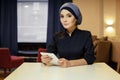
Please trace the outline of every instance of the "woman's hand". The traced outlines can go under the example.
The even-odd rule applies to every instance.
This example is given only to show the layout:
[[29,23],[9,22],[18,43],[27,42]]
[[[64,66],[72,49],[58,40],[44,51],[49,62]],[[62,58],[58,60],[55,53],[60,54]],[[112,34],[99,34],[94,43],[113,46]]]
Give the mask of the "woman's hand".
[[59,66],[64,67],[70,67],[71,65],[70,61],[64,58],[60,58],[58,62]]
[[61,67],[69,67],[76,66],[87,65],[87,62],[84,58],[75,60],[68,60],[64,58],[60,58],[58,62]]
[[49,65],[51,60],[53,59],[47,55],[42,55],[41,58],[42,63],[47,64],[45,65]]

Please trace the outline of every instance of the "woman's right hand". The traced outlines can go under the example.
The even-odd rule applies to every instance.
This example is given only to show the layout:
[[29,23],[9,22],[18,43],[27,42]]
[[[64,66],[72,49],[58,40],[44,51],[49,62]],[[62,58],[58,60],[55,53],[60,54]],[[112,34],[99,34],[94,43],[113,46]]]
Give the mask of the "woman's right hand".
[[42,55],[41,58],[42,63],[47,64],[45,65],[49,65],[51,60],[53,59],[47,55]]

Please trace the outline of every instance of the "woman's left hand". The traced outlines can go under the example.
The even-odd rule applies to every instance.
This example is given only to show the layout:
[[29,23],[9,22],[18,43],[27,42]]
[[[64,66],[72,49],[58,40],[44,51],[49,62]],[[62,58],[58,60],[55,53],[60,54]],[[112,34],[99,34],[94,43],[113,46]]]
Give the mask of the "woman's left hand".
[[64,58],[60,58],[58,62],[59,66],[64,67],[70,67],[71,66],[70,61]]

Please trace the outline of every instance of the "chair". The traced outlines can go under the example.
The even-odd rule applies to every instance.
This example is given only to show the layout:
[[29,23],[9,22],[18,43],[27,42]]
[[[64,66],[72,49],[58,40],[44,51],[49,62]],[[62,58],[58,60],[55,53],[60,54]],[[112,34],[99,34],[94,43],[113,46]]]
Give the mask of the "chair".
[[44,48],[40,48],[39,47],[38,52],[37,62],[41,62],[41,56],[40,52],[46,52],[46,49]]
[[3,68],[4,70],[4,75],[8,74],[7,73],[7,69],[9,69],[9,70],[13,68],[17,68],[19,66],[24,62],[24,58],[16,56],[12,56],[11,57],[10,52],[8,48],[0,48],[0,68]]
[[[111,51],[112,45],[111,41],[106,40],[106,41],[101,40],[98,40],[94,41],[94,48],[95,46],[94,51],[96,59],[96,62],[102,62],[109,63],[111,58],[110,54],[111,56]],[[95,44],[96,41],[96,46]]]
[[116,71],[120,73],[120,42],[118,41],[112,41],[112,61],[115,63],[117,63],[117,66]]
[[118,62],[117,65],[117,72],[120,73],[120,62]]

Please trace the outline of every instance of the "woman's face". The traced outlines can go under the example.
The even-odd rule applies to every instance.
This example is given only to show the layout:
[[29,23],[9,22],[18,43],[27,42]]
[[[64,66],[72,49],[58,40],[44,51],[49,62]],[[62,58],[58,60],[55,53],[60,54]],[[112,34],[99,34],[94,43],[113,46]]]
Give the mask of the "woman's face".
[[70,29],[74,29],[76,26],[76,21],[77,21],[75,17],[74,17],[72,13],[65,9],[63,9],[60,14],[60,19],[61,23],[65,29],[69,30]]

